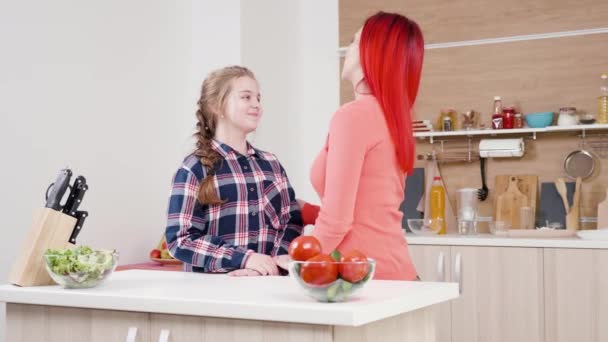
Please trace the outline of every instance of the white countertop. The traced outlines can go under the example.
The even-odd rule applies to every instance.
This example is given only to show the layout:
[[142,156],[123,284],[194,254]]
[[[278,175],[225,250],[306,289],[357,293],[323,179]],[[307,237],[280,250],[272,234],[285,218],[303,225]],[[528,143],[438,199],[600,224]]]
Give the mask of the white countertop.
[[462,246],[515,247],[559,248],[592,249],[608,249],[608,241],[604,241],[584,240],[577,237],[565,238],[520,238],[502,237],[489,234],[465,235],[450,234],[438,236],[419,236],[409,233],[405,235],[409,245],[447,245]]
[[130,270],[115,272],[107,282],[95,288],[87,289],[63,289],[58,286],[20,287],[9,285],[0,285],[0,298],[2,302],[130,311],[216,317],[330,325],[358,326],[447,301],[458,297],[458,283],[440,283],[373,280],[344,303],[320,303],[306,296],[293,279],[286,277],[230,277],[223,274],[208,274],[158,271]]

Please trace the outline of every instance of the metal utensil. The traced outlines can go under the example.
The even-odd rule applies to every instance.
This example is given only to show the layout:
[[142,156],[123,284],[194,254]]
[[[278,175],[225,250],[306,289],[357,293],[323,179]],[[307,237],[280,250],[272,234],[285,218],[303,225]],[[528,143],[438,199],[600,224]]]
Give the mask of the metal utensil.
[[71,175],[72,177],[72,171],[67,167],[60,170],[56,178],[55,182],[50,185],[47,189],[46,194],[46,202],[45,207],[60,211],[62,210],[62,206],[60,202],[69,186]]
[[482,183],[482,187],[478,191],[478,200],[483,201],[488,198],[489,190],[486,184],[485,171],[485,164],[486,158],[480,158],[480,166]]
[[586,143],[586,137],[583,130],[583,134],[579,137],[581,137],[581,148],[577,150],[570,153],[566,158],[564,162],[564,169],[566,173],[570,178],[575,179],[579,177],[585,179],[589,177],[593,174],[595,167],[595,156],[585,149]]
[[592,175],[594,171],[595,167],[595,159],[593,155],[589,152],[583,149],[571,152],[566,158],[564,164],[564,170],[569,177],[575,179],[579,177],[585,179]]

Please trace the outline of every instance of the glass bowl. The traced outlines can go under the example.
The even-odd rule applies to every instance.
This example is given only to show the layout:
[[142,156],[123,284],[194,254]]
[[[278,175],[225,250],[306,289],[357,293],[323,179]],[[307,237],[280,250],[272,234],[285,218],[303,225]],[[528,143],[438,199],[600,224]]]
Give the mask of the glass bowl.
[[117,266],[119,254],[115,251],[98,250],[86,255],[69,254],[69,252],[64,254],[60,251],[61,254],[49,254],[48,251],[43,256],[45,267],[51,278],[59,285],[64,288],[76,289],[81,288],[89,288],[97,286],[107,279],[113,272]]
[[289,264],[289,275],[307,295],[321,302],[342,302],[346,300],[366,285],[373,277],[376,266],[376,261],[368,257],[367,261],[356,262],[320,261],[315,262],[305,261],[291,261]]
[[408,219],[407,222],[410,231],[417,235],[428,236],[437,235],[441,229],[443,220],[439,218],[435,219]]

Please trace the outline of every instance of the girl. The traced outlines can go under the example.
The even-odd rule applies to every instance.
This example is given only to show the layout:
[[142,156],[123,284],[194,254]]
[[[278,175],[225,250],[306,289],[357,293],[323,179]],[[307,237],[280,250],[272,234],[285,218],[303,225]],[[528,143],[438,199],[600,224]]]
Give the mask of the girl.
[[198,127],[196,150],[184,159],[183,163],[174,176],[168,211],[168,221],[165,233],[168,248],[172,256],[184,262],[186,271],[201,272],[226,272],[237,270],[233,275],[277,275],[279,270],[273,257],[286,254],[290,241],[301,234],[302,226],[300,211],[294,192],[282,166],[273,154],[256,149],[247,142],[246,135],[256,129],[262,114],[258,84],[252,72],[243,67],[231,66],[212,72],[203,83],[197,111]]

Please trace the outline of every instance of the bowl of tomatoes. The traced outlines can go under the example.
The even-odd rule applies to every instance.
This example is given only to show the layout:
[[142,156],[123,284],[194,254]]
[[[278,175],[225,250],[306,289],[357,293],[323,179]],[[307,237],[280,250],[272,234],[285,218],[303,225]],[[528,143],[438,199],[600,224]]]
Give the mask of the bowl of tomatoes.
[[307,295],[321,302],[343,302],[363,287],[373,278],[376,265],[375,260],[367,257],[361,252],[357,250],[350,250],[343,253],[337,250],[329,254],[323,254],[318,240],[311,236],[301,236],[293,241],[289,249],[289,253],[292,260],[289,264],[289,275]]

